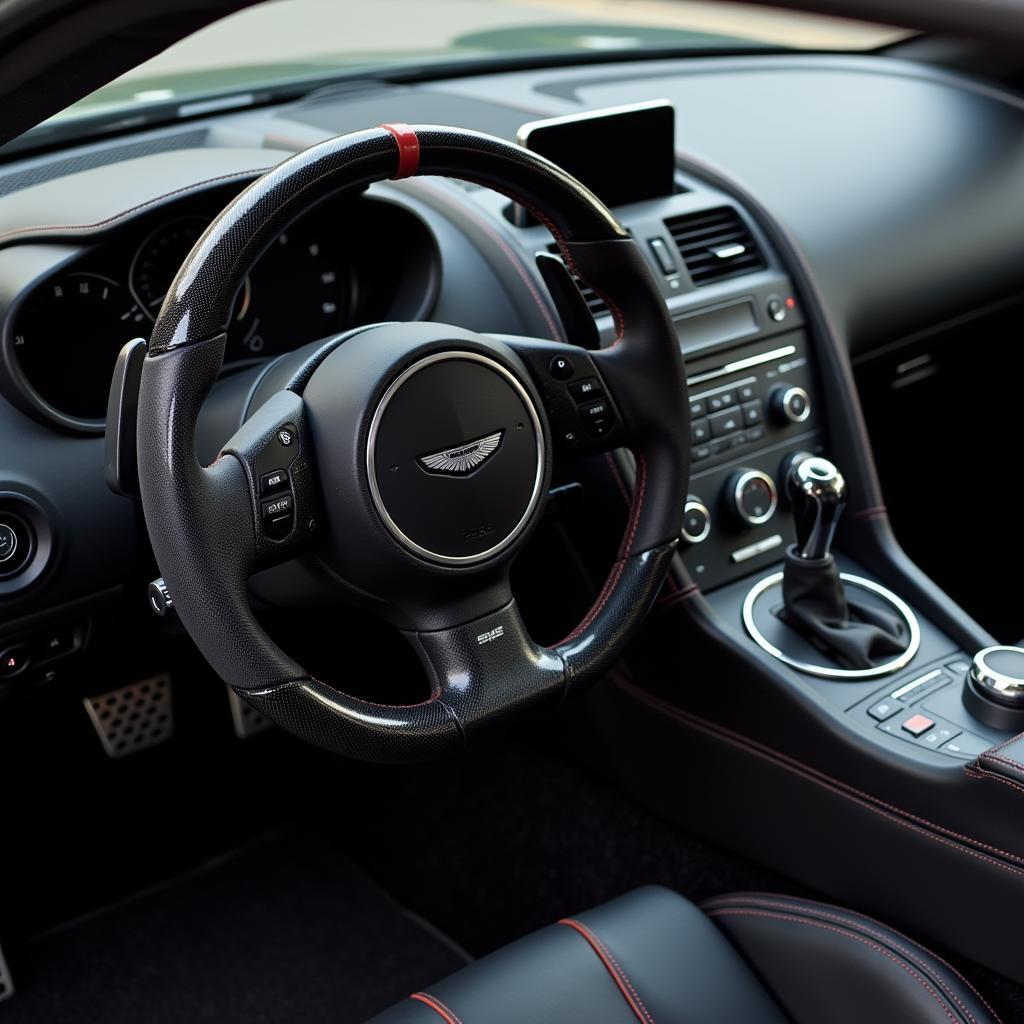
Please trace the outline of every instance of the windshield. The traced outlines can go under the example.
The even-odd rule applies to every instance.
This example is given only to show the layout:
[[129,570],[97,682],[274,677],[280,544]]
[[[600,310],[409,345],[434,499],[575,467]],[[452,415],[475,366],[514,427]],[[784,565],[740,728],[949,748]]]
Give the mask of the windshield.
[[564,53],[595,53],[764,47],[866,51],[896,41],[907,33],[887,27],[737,3],[695,2],[688,0],[273,0],[236,13],[192,35],[69,108],[53,120],[155,103],[162,103],[302,80],[467,60],[486,65],[487,60]]

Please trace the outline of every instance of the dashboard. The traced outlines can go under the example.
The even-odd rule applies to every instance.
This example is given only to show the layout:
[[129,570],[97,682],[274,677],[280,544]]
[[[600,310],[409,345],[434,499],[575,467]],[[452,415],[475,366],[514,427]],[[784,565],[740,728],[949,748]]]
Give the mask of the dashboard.
[[[86,623],[97,595],[121,591],[149,568],[144,527],[133,503],[110,493],[104,481],[102,430],[111,368],[124,341],[146,335],[182,259],[221,208],[248,183],[295,151],[340,133],[387,121],[452,123],[513,139],[526,122],[607,106],[669,99],[676,110],[676,193],[616,210],[641,247],[679,329],[694,392],[693,505],[685,564],[708,590],[772,562],[791,534],[784,501],[772,499],[772,518],[753,523],[734,499],[737,472],[778,480],[782,458],[793,445],[831,450],[850,428],[843,409],[823,400],[814,330],[801,303],[799,279],[816,281],[837,334],[853,354],[867,352],[1013,293],[1024,257],[1024,152],[1010,144],[1024,125],[1020,99],[923,66],[870,57],[786,56],[643,62],[542,70],[400,87],[380,83],[360,90],[329,90],[276,106],[214,115],[0,165],[0,489],[0,519],[24,526],[26,565],[0,578],[1,637],[34,634],[38,620]],[[294,353],[346,328],[380,320],[431,319],[475,330],[558,339],[563,330],[538,258],[553,242],[543,226],[518,223],[507,199],[471,184],[419,177],[333,198],[271,242],[238,294],[231,319],[218,411],[205,418],[202,452],[214,454],[253,406],[282,384]],[[597,296],[585,293],[597,345],[614,340],[613,322]],[[709,216],[736,255],[709,260],[703,223]],[[794,417],[779,411],[780,396],[795,388],[807,395],[810,407]],[[766,218],[785,227],[792,245],[783,258],[780,239],[764,232]],[[936,244],[935,210],[942,212],[945,245]],[[744,182],[743,196],[729,189],[729,180]]]

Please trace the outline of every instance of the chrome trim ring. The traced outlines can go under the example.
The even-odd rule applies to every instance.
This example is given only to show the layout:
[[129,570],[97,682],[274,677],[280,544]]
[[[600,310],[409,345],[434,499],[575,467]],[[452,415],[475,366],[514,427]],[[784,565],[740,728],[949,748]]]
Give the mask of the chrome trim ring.
[[[771,476],[759,470],[746,470],[740,474],[735,483],[732,497],[734,506],[741,521],[751,526],[762,525],[770,520],[776,512],[778,505],[778,491],[775,483]],[[770,508],[760,516],[748,516],[743,510],[741,499],[743,489],[750,480],[759,480],[766,484],[771,496]]]
[[896,595],[884,587],[870,580],[848,573],[840,573],[840,579],[845,583],[872,593],[888,601],[902,617],[910,632],[910,639],[904,652],[887,662],[869,669],[844,669],[802,662],[785,654],[767,640],[756,626],[753,616],[754,607],[759,598],[772,588],[781,585],[784,574],[780,571],[761,580],[752,588],[745,598],[742,610],[743,623],[749,635],[762,649],[785,664],[804,673],[827,679],[840,680],[860,680],[888,675],[908,665],[919,650],[921,639],[920,625],[912,609]]
[[682,538],[689,544],[693,545],[698,544],[705,540],[709,536],[711,529],[711,516],[710,511],[704,503],[698,499],[694,498],[689,498],[684,505],[684,522],[685,520],[685,515],[692,510],[703,512],[705,519],[705,524],[703,529],[699,535],[692,535],[687,533],[684,526],[680,531]]
[[1024,655],[1024,648],[1006,645],[995,645],[983,649],[974,656],[969,672],[970,679],[980,692],[994,700],[1009,706],[1020,706],[1024,698],[1024,679],[1008,675],[990,667],[986,661],[987,656],[993,653],[1007,651]]
[[[493,557],[510,546],[526,527],[540,500],[546,464],[544,433],[536,407],[529,393],[512,373],[495,360],[478,353],[465,351],[447,351],[426,356],[404,370],[387,389],[379,402],[371,420],[367,443],[366,466],[369,487],[376,510],[392,535],[409,550],[434,562],[447,565],[466,566],[480,563]],[[534,429],[537,443],[537,467],[532,493],[527,507],[519,522],[501,541],[476,555],[453,556],[436,553],[418,544],[406,535],[388,513],[379,489],[375,468],[375,450],[377,434],[382,416],[395,393],[411,377],[428,366],[444,361],[456,360],[481,363],[505,378],[512,386],[524,403]]]
[[[791,386],[785,390],[780,401],[780,406],[788,420],[793,423],[803,423],[809,418],[811,409],[811,404],[809,395],[804,388],[797,386]],[[793,415],[790,410],[790,403],[792,398],[802,396],[804,400],[804,409],[802,413],[798,415]]]

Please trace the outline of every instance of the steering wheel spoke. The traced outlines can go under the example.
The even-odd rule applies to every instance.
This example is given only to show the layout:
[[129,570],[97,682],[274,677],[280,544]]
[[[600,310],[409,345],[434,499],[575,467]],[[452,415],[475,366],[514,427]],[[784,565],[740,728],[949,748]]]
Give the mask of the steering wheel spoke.
[[299,395],[285,389],[271,396],[239,429],[222,449],[221,456],[233,456],[243,467],[248,485],[248,501],[253,521],[254,541],[254,569],[259,570],[294,558],[313,539],[320,527],[321,507],[303,401]]
[[427,672],[434,692],[455,718],[464,738],[495,719],[549,702],[557,703],[564,694],[566,676],[564,660],[556,651],[539,646],[530,638],[515,600],[509,595],[508,602],[492,611],[457,626],[435,631],[406,632],[406,636],[417,652]]

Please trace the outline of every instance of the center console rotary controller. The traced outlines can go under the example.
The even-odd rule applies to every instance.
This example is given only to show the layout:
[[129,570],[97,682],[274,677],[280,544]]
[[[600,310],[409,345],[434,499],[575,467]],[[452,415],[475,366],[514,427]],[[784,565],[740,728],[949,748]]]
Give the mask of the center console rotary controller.
[[1024,648],[998,645],[985,648],[976,654],[964,679],[963,703],[976,718],[997,729],[1020,731],[1024,726]]

